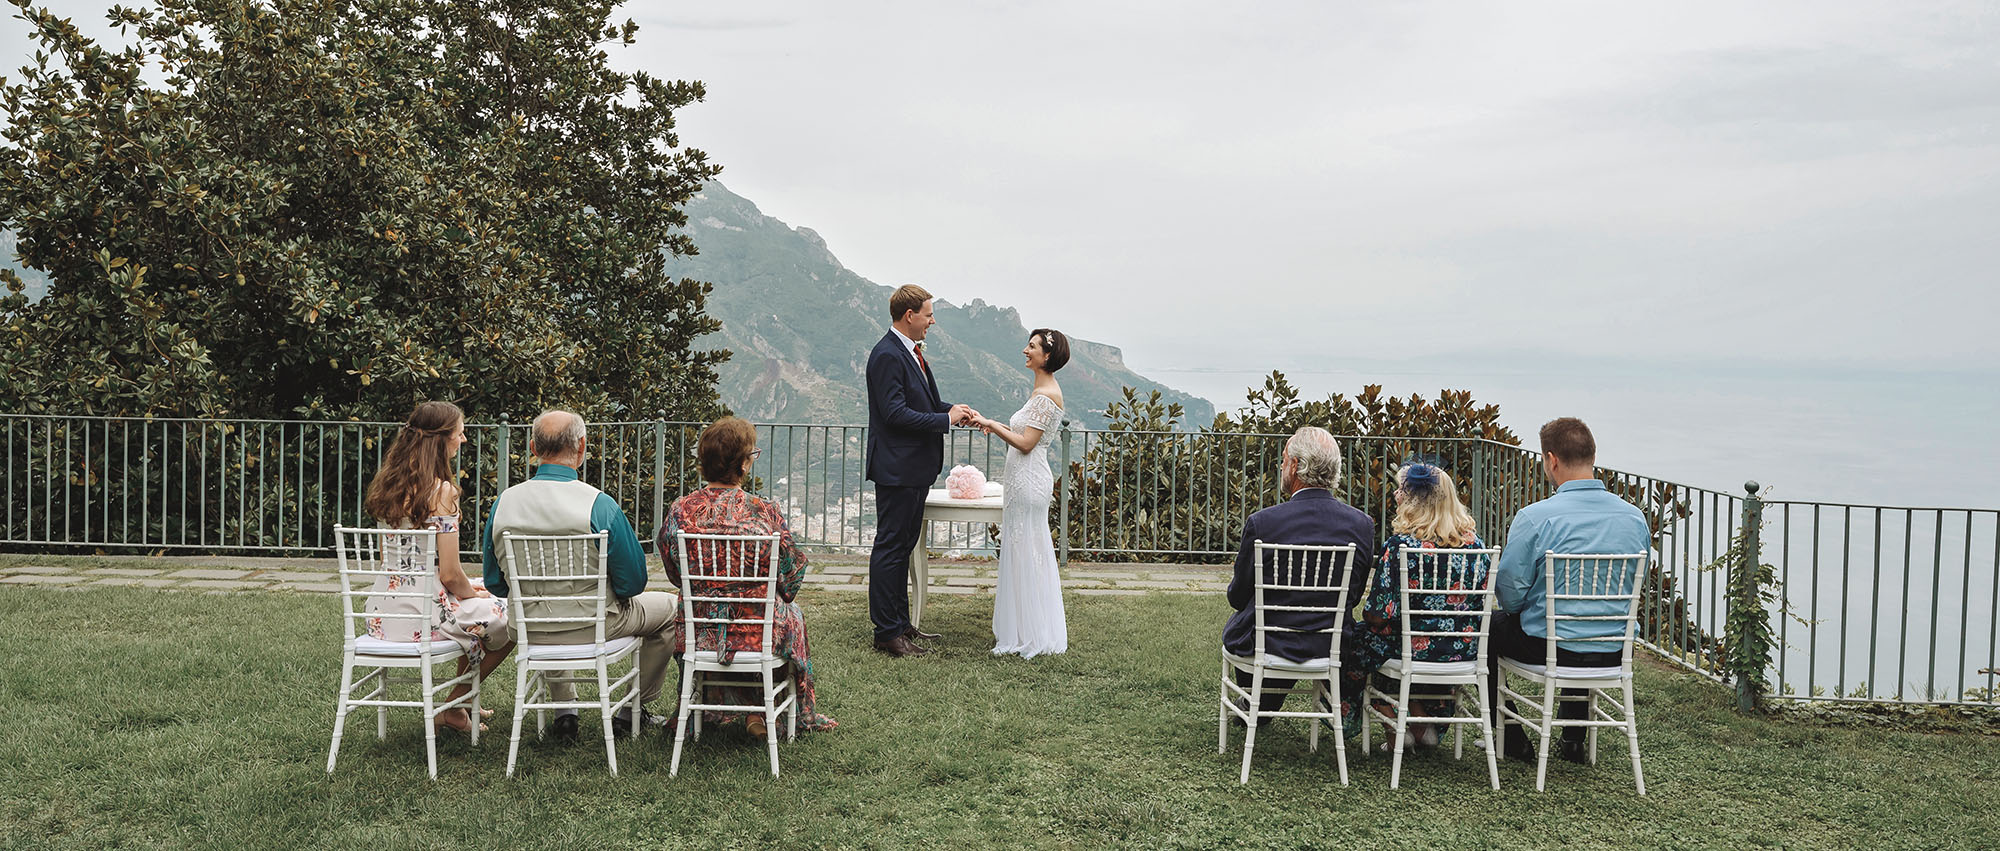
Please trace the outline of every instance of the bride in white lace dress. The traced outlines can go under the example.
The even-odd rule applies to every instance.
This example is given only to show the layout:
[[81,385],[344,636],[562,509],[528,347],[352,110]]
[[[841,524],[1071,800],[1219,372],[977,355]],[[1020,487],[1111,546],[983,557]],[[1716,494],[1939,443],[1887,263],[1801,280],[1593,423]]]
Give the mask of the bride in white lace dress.
[[1004,424],[989,418],[978,419],[978,426],[1009,444],[1001,480],[1005,487],[1005,503],[1002,514],[998,580],[993,625],[996,641],[995,654],[1017,653],[1023,657],[1062,653],[1067,649],[1067,630],[1058,569],[1048,522],[1054,482],[1046,451],[1063,418],[1061,389],[1052,374],[1069,360],[1067,337],[1051,329],[1035,329],[1022,353],[1034,380],[1028,402]]

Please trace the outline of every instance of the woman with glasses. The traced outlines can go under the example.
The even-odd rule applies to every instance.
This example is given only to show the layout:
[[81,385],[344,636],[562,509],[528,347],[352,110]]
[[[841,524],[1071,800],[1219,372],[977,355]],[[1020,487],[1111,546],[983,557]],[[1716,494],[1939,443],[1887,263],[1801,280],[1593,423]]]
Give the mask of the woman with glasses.
[[[668,511],[657,542],[668,580],[679,586],[682,569],[675,534],[779,535],[777,594],[780,601],[772,615],[773,651],[786,660],[798,699],[800,725],[807,730],[831,730],[838,722],[819,712],[802,611],[794,601],[807,568],[807,560],[794,543],[787,524],[775,505],[742,489],[755,458],[760,455],[753,426],[742,418],[726,417],[708,426],[699,437],[698,460],[706,486],[675,501]],[[759,628],[702,623],[695,627],[696,650],[720,652],[724,657],[761,650],[763,635]],[[697,603],[696,616],[733,618],[756,618],[762,614],[760,603]],[[704,596],[754,596],[762,592],[740,583],[705,589],[696,584],[695,593]],[[759,705],[761,701],[754,688],[730,687],[719,702]],[[765,737],[768,728],[760,715],[748,715],[744,717],[752,736]],[[674,631],[674,653],[684,653],[686,630]],[[714,565],[694,565],[693,574],[714,573]],[[712,614],[699,606],[714,606]]]

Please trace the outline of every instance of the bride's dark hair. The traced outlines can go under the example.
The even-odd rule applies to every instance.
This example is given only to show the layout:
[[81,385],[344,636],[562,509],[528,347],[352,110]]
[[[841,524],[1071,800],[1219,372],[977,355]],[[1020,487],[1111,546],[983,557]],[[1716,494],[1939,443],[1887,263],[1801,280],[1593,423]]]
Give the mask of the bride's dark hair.
[[1066,336],[1061,332],[1053,329],[1041,328],[1031,331],[1030,340],[1036,342],[1046,356],[1044,369],[1053,374],[1067,363],[1070,357],[1070,349]]

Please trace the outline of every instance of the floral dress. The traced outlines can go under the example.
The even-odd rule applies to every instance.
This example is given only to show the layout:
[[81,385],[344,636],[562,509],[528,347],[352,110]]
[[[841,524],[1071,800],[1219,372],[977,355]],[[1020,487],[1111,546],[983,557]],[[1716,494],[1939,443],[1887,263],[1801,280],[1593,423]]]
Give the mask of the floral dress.
[[[1367,680],[1385,661],[1401,657],[1401,607],[1402,549],[1431,550],[1441,545],[1399,532],[1385,542],[1363,606],[1364,617],[1350,619],[1343,631],[1341,682],[1342,715],[1349,735],[1359,734],[1361,700]],[[1477,618],[1446,616],[1417,616],[1412,623],[1413,631],[1462,631],[1469,634],[1465,638],[1413,636],[1410,650],[1421,662],[1452,662],[1476,659]],[[1475,611],[1480,597],[1463,595],[1431,595],[1419,598],[1419,609],[1463,608],[1469,612]],[[1416,701],[1423,714],[1444,715],[1452,711],[1450,698]],[[1490,557],[1479,555],[1471,575],[1478,578],[1491,570]],[[1482,548],[1486,545],[1475,535],[1460,548]],[[1413,564],[1436,557],[1413,555]],[[1382,620],[1379,624],[1367,622],[1366,615],[1373,615]],[[1462,555],[1453,555],[1454,562],[1466,558]]]
[[[405,591],[419,585],[431,596],[428,606],[411,597],[369,597],[365,610],[371,614],[405,616],[367,618],[367,632],[370,637],[395,642],[420,642],[423,623],[428,625],[432,641],[448,640],[457,644],[478,664],[487,649],[506,646],[510,641],[505,598],[483,597],[461,600],[444,588],[433,570],[427,572],[420,540],[417,536],[397,536],[389,540],[383,555],[383,568],[398,574],[376,578],[374,591]],[[443,534],[458,531],[458,515],[434,515],[424,525]],[[406,524],[398,524],[396,528],[417,528]]]
[[[802,583],[808,562],[794,543],[787,524],[775,505],[735,487],[709,486],[676,500],[670,508],[657,542],[668,580],[678,587],[682,579],[675,533],[731,535],[780,535],[777,590],[780,601],[773,613],[773,651],[787,661],[799,703],[800,723],[807,730],[829,730],[838,722],[817,711],[816,683],[813,675],[802,609],[793,601]],[[695,625],[697,650],[722,651],[725,655],[761,651],[763,635],[757,628],[706,623]],[[755,618],[761,613],[758,602],[738,603],[697,603],[697,617]],[[694,588],[698,596],[754,596],[755,590],[737,583],[719,588]],[[731,687],[730,702],[750,704],[758,702],[752,689]],[[686,629],[676,626],[672,640],[674,654],[685,651]],[[696,573],[709,573],[705,566]]]

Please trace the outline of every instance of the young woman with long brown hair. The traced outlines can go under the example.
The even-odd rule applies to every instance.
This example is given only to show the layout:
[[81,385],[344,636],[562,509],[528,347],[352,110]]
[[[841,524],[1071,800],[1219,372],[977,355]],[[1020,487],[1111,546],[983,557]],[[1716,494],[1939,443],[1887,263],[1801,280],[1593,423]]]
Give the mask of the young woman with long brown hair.
[[[427,613],[413,597],[379,597],[368,600],[369,613],[428,614],[432,640],[453,640],[469,657],[460,660],[460,674],[470,664],[478,664],[481,679],[499,665],[512,649],[504,598],[495,598],[466,575],[459,560],[459,489],[452,463],[465,439],[464,416],[459,408],[448,402],[424,402],[417,405],[389,447],[367,493],[363,507],[379,522],[393,528],[437,530],[437,569]],[[414,618],[370,618],[368,628],[370,636],[391,641],[412,642],[420,640],[420,627]],[[421,575],[420,552],[413,544],[384,554],[389,570],[401,565]],[[469,732],[473,720],[460,708],[439,716],[439,726]],[[394,591],[423,579],[390,576],[377,579],[377,590]],[[449,696],[454,699],[470,689],[462,684]]]

